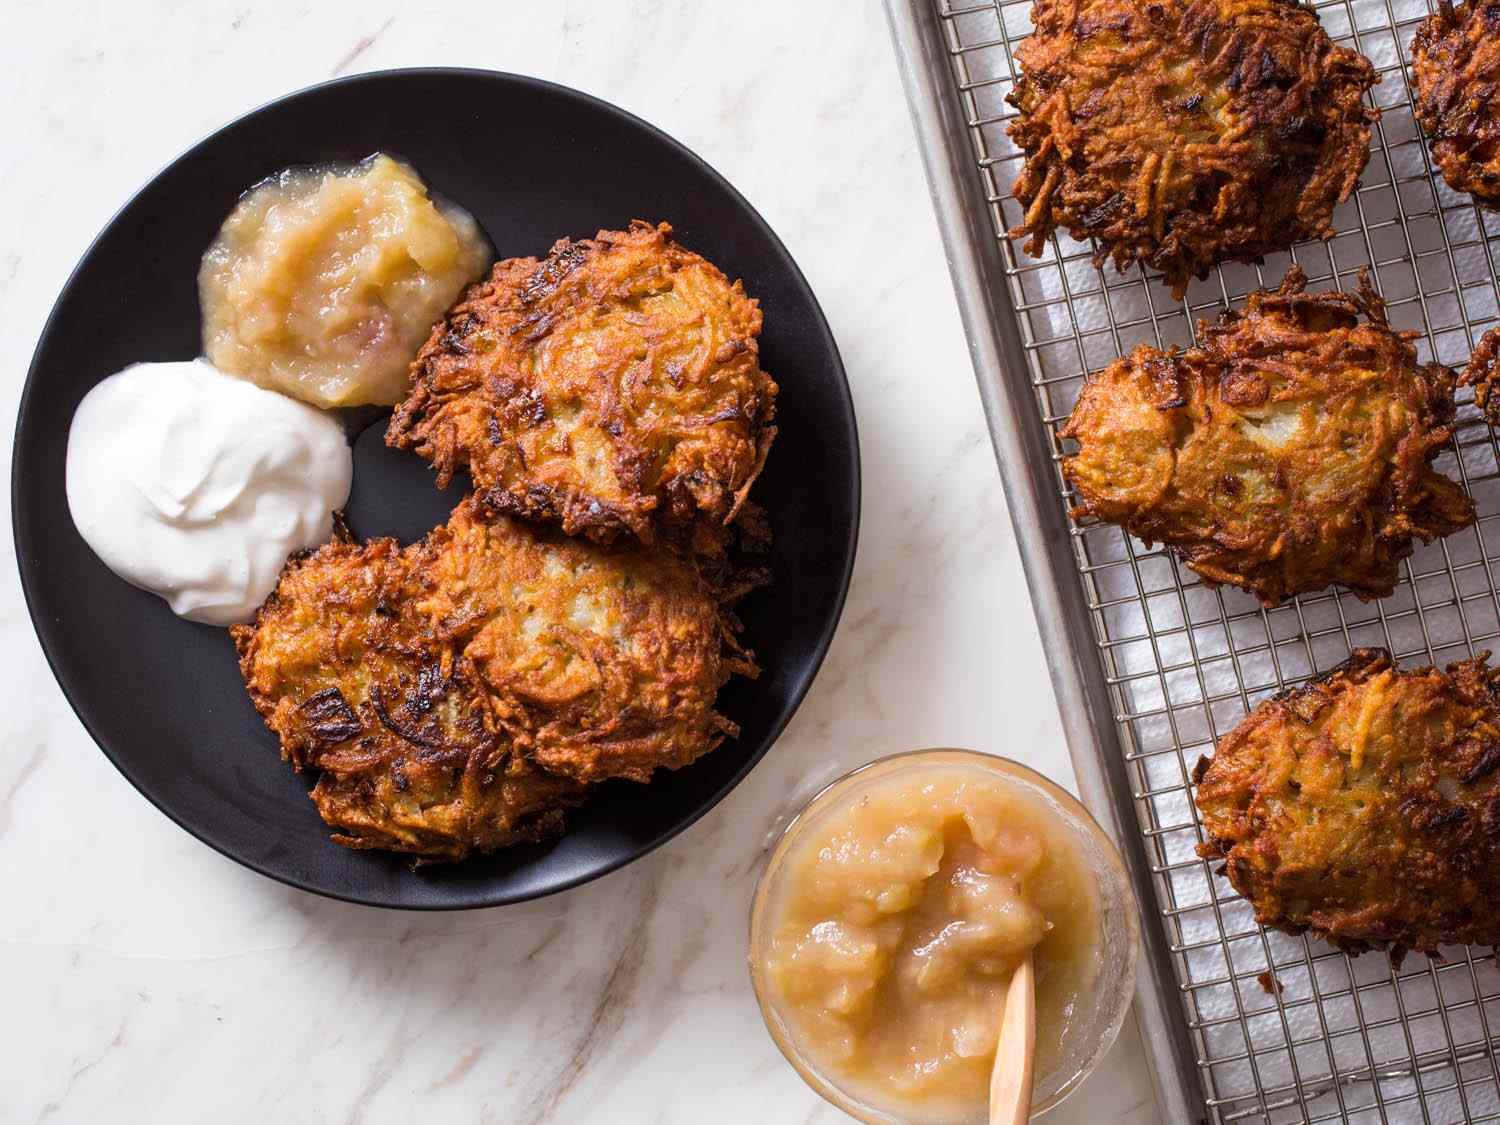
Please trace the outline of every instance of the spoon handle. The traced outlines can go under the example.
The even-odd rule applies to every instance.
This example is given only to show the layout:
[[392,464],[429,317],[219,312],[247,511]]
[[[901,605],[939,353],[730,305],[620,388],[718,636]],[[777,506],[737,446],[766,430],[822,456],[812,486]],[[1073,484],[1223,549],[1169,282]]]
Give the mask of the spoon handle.
[[1033,953],[1029,952],[1013,976],[1007,993],[990,1085],[989,1108],[989,1125],[1024,1125],[1030,1118],[1034,1070],[1035,1040],[1035,998]]

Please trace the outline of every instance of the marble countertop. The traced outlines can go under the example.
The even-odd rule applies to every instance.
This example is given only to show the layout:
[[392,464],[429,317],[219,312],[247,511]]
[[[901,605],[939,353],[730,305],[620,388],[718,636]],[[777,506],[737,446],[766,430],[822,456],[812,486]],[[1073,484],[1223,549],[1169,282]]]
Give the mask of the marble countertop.
[[[773,818],[833,776],[879,755],[926,745],[970,746],[1014,756],[1069,784],[1072,777],[879,0],[507,2],[484,6],[147,0],[126,4],[7,0],[0,17],[0,338],[6,435],[32,349],[51,303],[92,236],[138,185],[210,129],[275,96],[338,74],[396,66],[465,65],[528,73],[578,87],[645,117],[693,148],[742,190],[785,241],[821,300],[846,362],[860,422],[865,480],[861,547],[844,621],[822,673],[789,729],[753,774],[709,816],[652,856],[586,887],[526,906],[440,916],[385,912],[314,898],[247,871],[189,837],[141,798],[94,747],[54,683],[31,629],[13,564],[0,569],[0,619],[9,705],[0,709],[1,974],[8,1013],[0,1034],[0,1121],[202,1120],[583,1122],[842,1121],[799,1080],[766,1036],[744,972],[746,914],[758,855]],[[1159,1119],[1133,1021],[1099,1071],[1048,1122],[1147,1122]]]

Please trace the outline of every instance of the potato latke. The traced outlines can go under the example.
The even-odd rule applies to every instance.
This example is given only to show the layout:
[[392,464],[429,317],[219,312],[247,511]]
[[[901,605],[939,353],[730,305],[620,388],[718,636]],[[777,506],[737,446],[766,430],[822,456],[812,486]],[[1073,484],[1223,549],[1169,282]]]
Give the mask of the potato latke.
[[322,771],[312,797],[342,843],[448,860],[561,831],[561,809],[582,799],[585,783],[616,777],[646,781],[657,768],[677,768],[712,750],[735,727],[714,710],[715,694],[732,673],[755,674],[753,660],[735,643],[730,617],[691,565],[672,554],[560,539],[503,516],[486,519],[472,497],[460,504],[447,524],[405,550],[390,539],[333,543],[292,561],[253,625],[232,629],[249,694],[294,766]]
[[1415,538],[1427,542],[1473,523],[1474,506],[1458,485],[1428,465],[1452,436],[1454,376],[1440,364],[1419,365],[1409,334],[1391,330],[1381,301],[1363,278],[1360,293],[1304,293],[1305,277],[1294,267],[1278,290],[1253,293],[1243,311],[1224,312],[1216,325],[1199,324],[1203,345],[1177,354],[1144,345],[1088,380],[1061,434],[1080,443],[1063,468],[1080,496],[1074,512],[1117,524],[1148,543],[1164,542],[1204,579],[1250,589],[1267,605],[1339,582],[1366,599],[1388,595]]
[[758,337],[763,319],[757,304],[709,262],[672,241],[670,226],[634,222],[626,232],[601,231],[593,240],[558,242],[545,260],[513,259],[497,263],[490,278],[474,286],[435,329],[414,363],[412,392],[397,408],[387,432],[388,445],[415,451],[435,467],[441,487],[459,467],[468,467],[478,497],[493,511],[559,524],[566,532],[608,542],[623,532],[650,543],[663,528],[709,554],[722,550],[723,528],[736,517],[773,441],[776,383],[759,367]]
[[1096,265],[1111,257],[1120,270],[1137,261],[1161,270],[1179,299],[1190,281],[1220,262],[1253,260],[1298,241],[1331,237],[1333,208],[1351,195],[1368,158],[1370,132],[1377,115],[1362,99],[1378,80],[1370,62],[1354,51],[1334,45],[1311,10],[1289,0],[1037,0],[1031,12],[1035,30],[1015,52],[1022,73],[1009,100],[1021,111],[1009,132],[1027,158],[1013,190],[1025,213],[1011,237],[1027,236],[1026,250],[1036,257],[1055,228],[1099,242]]
[[1481,203],[1500,208],[1500,0],[1477,0],[1456,9],[1448,0],[1439,0],[1437,11],[1424,20],[1413,39],[1411,53],[1415,87],[1415,105],[1419,123],[1430,140],[1433,158],[1447,183],[1456,191],[1472,193]]
[[1461,383],[1474,387],[1475,403],[1492,425],[1500,425],[1500,386],[1500,329],[1492,329],[1483,336],[1475,349],[1461,378]]
[[1373,949],[1433,951],[1448,943],[1495,945],[1500,938],[1500,676],[1486,665],[1487,654],[1446,667],[1398,671],[1384,650],[1360,649],[1340,668],[1258,706],[1196,769],[1197,799],[1208,841],[1198,848],[1204,857],[1224,860],[1223,872],[1254,907],[1259,923],[1293,933],[1309,932],[1351,952]]

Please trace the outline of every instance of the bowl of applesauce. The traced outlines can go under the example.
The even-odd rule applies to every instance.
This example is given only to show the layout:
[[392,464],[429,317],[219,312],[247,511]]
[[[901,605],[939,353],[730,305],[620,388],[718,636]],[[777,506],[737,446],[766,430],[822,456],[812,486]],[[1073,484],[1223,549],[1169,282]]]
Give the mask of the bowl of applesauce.
[[1136,905],[1118,850],[1076,798],[1036,772],[1008,759],[966,750],[932,748],[884,758],[847,774],[823,790],[791,821],[770,854],[752,905],[749,960],[752,981],[769,1032],[790,1063],[822,1097],[864,1123],[987,1121],[988,1085],[1010,976],[1029,951],[1034,953],[1036,992],[1035,1116],[1057,1104],[1078,1086],[1112,1044],[1129,1008],[1140,945]]

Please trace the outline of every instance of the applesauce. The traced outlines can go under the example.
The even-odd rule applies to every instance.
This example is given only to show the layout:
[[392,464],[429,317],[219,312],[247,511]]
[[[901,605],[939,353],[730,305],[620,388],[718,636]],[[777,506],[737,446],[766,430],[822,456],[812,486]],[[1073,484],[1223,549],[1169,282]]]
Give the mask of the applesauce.
[[832,785],[793,823],[773,855],[757,897],[752,920],[752,975],[773,1037],[808,1080],[834,1103],[867,1121],[982,1121],[1009,979],[1028,951],[1034,951],[1036,979],[1036,1107],[1044,1108],[1066,1094],[1113,1038],[1128,1004],[1136,948],[1135,913],[1117,853],[1075,800],[1032,772],[1006,760],[964,751],[926,751],[880,761]]
[[432,200],[415,170],[381,153],[355,165],[290,168],[246,192],[203,257],[198,279],[205,351],[216,368],[322,407],[396,403],[407,393],[408,367],[433,326],[490,261],[490,249],[475,219],[459,208]]

